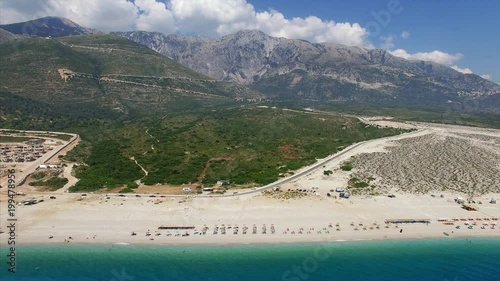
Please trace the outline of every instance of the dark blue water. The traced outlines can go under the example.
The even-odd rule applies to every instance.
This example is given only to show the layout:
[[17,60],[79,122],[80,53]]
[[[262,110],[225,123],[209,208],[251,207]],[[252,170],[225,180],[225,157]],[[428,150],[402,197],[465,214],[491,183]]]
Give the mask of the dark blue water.
[[382,280],[386,281],[399,280],[479,281],[500,280],[500,239],[473,239],[469,242],[465,239],[451,239],[388,241],[342,242],[323,244],[237,245],[239,246],[118,246],[61,245],[55,246],[26,246],[17,248],[17,273],[8,273],[7,268],[7,248],[1,248],[0,280],[111,280],[116,281],[137,280],[291,280],[295,281],[302,280]]

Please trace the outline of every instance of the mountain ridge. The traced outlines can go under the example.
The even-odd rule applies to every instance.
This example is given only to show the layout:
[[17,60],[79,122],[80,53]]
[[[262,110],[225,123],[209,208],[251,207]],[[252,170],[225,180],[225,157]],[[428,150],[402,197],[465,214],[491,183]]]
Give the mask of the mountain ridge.
[[[296,45],[301,44],[308,45],[321,51],[330,50],[353,52],[359,54],[366,62],[377,63],[384,63],[391,62],[394,64],[408,62],[422,71],[430,73],[435,69],[450,75],[460,76],[461,75],[468,75],[479,76],[475,74],[464,74],[444,65],[439,64],[431,61],[415,60],[409,60],[392,55],[389,51],[381,49],[370,49],[354,46],[350,46],[334,43],[312,43],[306,40],[296,39],[289,39],[281,37],[272,37],[259,30],[241,30],[237,32],[217,38],[209,38],[186,35],[170,34],[166,35],[158,32],[137,31],[123,32],[110,32],[124,37],[136,42],[141,43],[141,39],[147,40],[150,48],[156,51],[174,59],[180,59],[177,51],[172,47],[185,47],[180,51],[186,51],[201,44],[206,43],[214,45],[218,43],[237,42],[243,45],[250,41],[261,41],[270,40],[264,47],[274,46],[285,43],[296,42]],[[166,43],[174,44],[176,41],[180,43],[176,46],[165,46]],[[496,84],[490,80],[490,83]],[[337,59],[340,57],[332,57]]]
[[[356,103],[365,105],[380,106],[412,107],[434,109],[458,108],[496,113],[500,113],[500,86],[473,74],[464,74],[446,66],[431,62],[406,60],[392,55],[387,50],[352,47],[331,43],[313,43],[303,40],[272,37],[258,30],[243,30],[217,38],[210,38],[142,31],[118,32],[111,33],[140,44],[196,72],[218,81],[237,84],[252,89],[252,94],[242,88],[236,91],[248,92],[243,97],[251,100],[265,98],[276,101],[311,102],[329,102]],[[47,17],[28,22],[9,25],[19,27],[37,24],[40,28],[31,30],[30,36],[55,37],[101,34],[94,30],[85,28],[67,19],[54,17]],[[94,48],[81,42],[79,48]],[[474,103],[472,107],[466,104]]]
[[[120,32],[113,33],[144,45],[198,72],[218,80],[235,82],[246,85],[263,93],[272,99],[287,100],[348,101],[386,105],[393,104],[398,106],[416,104],[425,107],[445,108],[451,103],[463,103],[470,99],[500,99],[500,86],[475,74],[464,74],[446,66],[432,62],[408,60],[394,56],[385,50],[353,47],[330,43],[321,44],[300,40],[271,37],[260,31],[252,30],[244,30],[217,38],[205,38],[182,35],[167,35],[142,31]],[[490,108],[489,104],[482,103],[482,107],[488,111],[500,112],[498,108]]]
[[70,104],[93,105],[126,114],[132,111],[148,113],[160,112],[166,109],[176,110],[187,108],[210,106],[249,98],[253,99],[258,95],[245,87],[215,80],[193,71],[139,44],[115,35],[92,34],[86,35],[62,37],[49,39],[37,37],[30,37],[16,40],[16,48],[12,48],[9,44],[0,44],[0,79],[2,83],[0,91],[37,101],[62,105]]
[[17,38],[23,37],[18,35],[17,35],[5,30],[0,28],[0,44],[3,43],[11,41]]
[[14,34],[45,37],[59,37],[75,35],[94,34],[102,34],[102,32],[89,28],[84,27],[66,18],[49,16],[24,22],[0,25],[0,28],[5,30]]

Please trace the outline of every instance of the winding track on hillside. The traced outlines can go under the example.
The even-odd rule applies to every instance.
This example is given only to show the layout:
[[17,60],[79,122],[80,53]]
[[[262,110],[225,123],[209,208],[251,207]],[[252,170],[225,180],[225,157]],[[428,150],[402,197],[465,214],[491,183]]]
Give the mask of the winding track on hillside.
[[[232,197],[240,196],[249,195],[272,189],[278,187],[283,184],[296,180],[320,168],[324,165],[331,161],[333,161],[354,149],[362,145],[375,141],[395,139],[408,138],[412,137],[416,134],[420,134],[429,130],[427,129],[419,130],[394,136],[386,137],[364,141],[354,144],[335,154],[329,156],[321,160],[316,163],[306,167],[299,170],[293,175],[282,179],[262,187],[257,188],[253,190],[244,191],[233,194],[209,195],[165,195],[165,197],[174,198],[209,198]],[[137,194],[120,194],[120,196],[126,196],[133,197],[137,195]],[[151,194],[138,194],[145,197]],[[117,196],[119,195],[115,194]]]
[[[375,141],[406,138],[414,137],[413,135],[422,133],[427,131],[430,129],[421,129],[419,130],[398,135],[369,140],[356,143],[335,154],[329,156],[311,165],[298,170],[295,174],[272,183],[265,186],[250,190],[231,194],[211,195],[164,195],[165,197],[174,198],[211,198],[232,197],[250,195],[275,188],[292,181],[294,181],[320,168],[329,162],[335,160],[354,149],[362,145]],[[132,194],[107,194],[107,196],[111,195],[118,196],[133,197],[137,195],[136,193]],[[72,134],[75,137],[65,147],[74,141],[78,135]],[[138,194],[142,196],[147,196],[151,194]],[[57,134],[57,132],[49,132],[53,133]],[[148,129],[146,132],[149,135]],[[56,191],[54,192],[61,193]]]

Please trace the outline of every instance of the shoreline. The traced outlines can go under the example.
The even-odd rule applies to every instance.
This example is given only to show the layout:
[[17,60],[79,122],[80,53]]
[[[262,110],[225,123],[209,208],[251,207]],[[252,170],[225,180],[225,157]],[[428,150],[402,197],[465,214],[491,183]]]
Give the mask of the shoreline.
[[[276,233],[263,233],[259,231],[255,234],[250,233],[246,234],[239,232],[235,234],[230,230],[225,234],[220,233],[214,234],[208,230],[204,236],[199,230],[200,226],[190,231],[179,230],[167,231],[163,230],[139,231],[133,236],[123,228],[107,231],[96,231],[97,227],[92,227],[88,232],[69,226],[64,226],[64,229],[57,229],[47,227],[37,230],[20,231],[21,235],[16,236],[16,242],[17,246],[30,245],[118,245],[184,246],[195,245],[206,246],[213,245],[217,246],[224,245],[271,245],[278,244],[331,243],[369,241],[389,241],[439,239],[460,239],[485,238],[500,239],[500,227],[494,222],[490,223],[482,228],[480,224],[470,229],[460,222],[455,225],[448,225],[434,220],[427,225],[418,223],[410,224],[383,224],[376,228],[366,222],[362,230],[356,226],[347,227],[337,230],[333,227],[329,228],[325,227],[320,230],[321,226],[316,221],[316,230],[294,234],[295,229],[302,229],[302,225],[297,224],[290,227],[276,225]],[[7,232],[0,235],[0,247],[6,246]],[[344,220],[341,225],[346,225],[348,221]],[[189,232],[189,236],[180,235]],[[95,236],[89,235],[90,231]],[[49,235],[54,238],[49,240]]]
[[[201,246],[205,247],[234,246],[248,246],[291,245],[312,245],[329,244],[344,243],[383,242],[381,241],[391,242],[435,240],[452,240],[463,239],[467,240],[478,239],[498,240],[500,243],[500,235],[462,235],[460,236],[431,236],[421,237],[379,238],[355,239],[347,240],[341,239],[335,240],[313,241],[272,241],[267,242],[263,241],[257,242],[239,242],[217,243],[148,243],[145,241],[138,243],[116,242],[107,242],[95,243],[91,242],[87,243],[78,242],[70,243],[59,242],[47,243],[40,243],[36,242],[32,243],[28,242],[21,245],[16,245],[16,248],[29,247],[61,246],[66,245],[70,247],[75,246],[80,247],[84,246],[95,247],[116,247],[114,246],[133,247],[192,247]],[[6,249],[11,246],[0,245],[0,249]]]
[[[414,132],[355,144],[354,148],[325,158],[310,166],[299,169],[300,176],[275,183],[280,185],[280,192],[253,192],[236,196],[211,197],[167,196],[158,197],[112,196],[102,194],[38,193],[28,187],[26,198],[34,196],[45,200],[37,205],[16,205],[16,245],[85,244],[116,245],[126,243],[133,245],[227,245],[335,242],[350,241],[420,239],[444,238],[446,232],[449,238],[500,237],[500,205],[489,203],[491,198],[499,198],[499,190],[493,188],[475,196],[474,200],[478,201],[479,211],[466,211],[455,199],[465,194],[454,190],[442,190],[432,189],[426,194],[401,191],[398,184],[383,189],[380,183],[380,192],[353,195],[349,198],[342,198],[336,189],[346,187],[353,172],[347,172],[340,169],[341,163],[357,155],[389,153],[388,147],[408,145],[414,136],[421,144],[423,135],[435,143],[444,143],[448,137],[461,138],[466,134],[471,140],[459,143],[465,150],[474,147],[483,154],[483,158],[469,158],[476,161],[483,161],[484,157],[499,157],[495,140],[500,138],[500,131],[487,132],[493,136],[487,137],[482,130],[469,131],[462,128],[450,130],[440,127],[423,126]],[[4,233],[0,234],[0,245],[5,245],[9,234],[6,222],[8,218],[7,208],[0,208],[0,219]],[[390,219],[430,221],[430,224],[385,224]],[[417,168],[397,175],[401,179],[409,178],[422,171]],[[456,166],[457,171],[469,171],[469,165]],[[0,192],[0,200],[3,204],[7,199],[5,192]],[[430,163],[435,163],[432,152],[428,157]],[[158,230],[159,226],[170,226],[170,229]],[[325,175],[323,170],[332,170],[333,174]],[[461,150],[455,150],[459,153],[472,157]],[[475,175],[482,175],[483,170],[477,170]],[[402,144],[396,140],[407,139]],[[496,175],[489,170],[487,175]],[[438,178],[447,178],[448,173]],[[390,159],[390,154],[383,159]],[[50,195],[58,195],[51,199]]]

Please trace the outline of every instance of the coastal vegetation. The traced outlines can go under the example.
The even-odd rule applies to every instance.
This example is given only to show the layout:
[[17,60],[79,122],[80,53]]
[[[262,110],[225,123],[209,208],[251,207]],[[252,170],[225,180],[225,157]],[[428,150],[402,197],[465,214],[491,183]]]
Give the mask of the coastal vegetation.
[[86,160],[86,164],[89,166],[80,166],[77,170],[76,176],[80,179],[75,186],[71,187],[69,191],[90,191],[102,188],[111,188],[131,183],[135,180],[143,176],[143,174],[139,167],[134,164],[131,160],[123,156],[116,142],[109,140],[103,140],[98,142],[92,147],[90,156]]
[[132,183],[128,183],[126,186],[126,187],[121,190],[120,189],[120,193],[129,193],[133,192],[134,189],[138,188],[138,184],[134,182]]
[[35,172],[37,173],[33,173],[31,176],[33,179],[38,180],[42,179],[43,178],[47,175],[46,174],[45,172]]
[[0,134],[0,143],[13,142],[23,142],[28,140],[31,138],[25,137],[19,137],[5,136],[1,136]]
[[352,163],[350,162],[345,162],[340,168],[341,170],[346,171],[351,171],[353,167],[352,168]]
[[[61,159],[79,163],[75,171],[78,182],[70,191],[91,191],[103,188],[113,189],[121,186],[124,192],[133,192],[134,182],[138,180],[147,185],[162,184],[179,185],[183,184],[212,185],[221,180],[229,180],[230,185],[256,186],[268,184],[300,168],[341,150],[353,143],[365,140],[399,134],[407,130],[392,128],[382,128],[367,125],[354,118],[333,114],[313,114],[302,111],[267,107],[242,106],[238,107],[215,107],[211,110],[201,109],[194,111],[167,114],[160,117],[146,116],[129,116],[130,119],[119,119],[90,117],[85,121],[71,122],[78,114],[66,120],[65,115],[51,119],[50,114],[39,112],[34,113],[41,120],[50,121],[63,131],[74,132],[81,136],[82,142]],[[38,124],[44,129],[48,129],[44,122],[31,121],[27,123],[34,129],[41,129]],[[131,157],[148,172],[146,176]]]
[[333,171],[329,170],[324,170],[323,173],[325,176],[329,176],[329,175],[333,174]]
[[67,182],[68,184],[68,178],[52,177],[46,180],[42,180],[31,182],[28,184],[31,186],[42,187],[49,187],[49,191],[54,191],[59,189],[63,187]]
[[433,109],[429,108],[425,109],[408,106],[404,107],[398,106],[399,107],[379,106],[371,104],[337,103],[331,102],[318,105],[304,104],[304,107],[310,106],[323,111],[350,114],[358,116],[393,116],[395,121],[408,121],[449,124],[466,126],[500,128],[500,112],[483,112],[471,110],[467,111],[452,105],[445,109]]
[[[79,145],[67,158],[80,159],[88,166],[83,165],[78,169],[77,176],[80,180],[71,191],[92,190],[107,187],[124,186],[140,178],[144,184],[151,185],[159,183],[177,185],[192,183],[212,185],[221,180],[229,180],[234,185],[264,185],[277,180],[279,176],[315,162],[316,158],[323,158],[344,148],[354,142],[402,133],[406,130],[391,128],[378,128],[374,126],[367,126],[356,119],[334,115],[311,114],[280,109],[248,107],[200,112],[193,112],[168,115],[160,120],[149,120],[141,122],[124,122],[107,131],[102,138],[111,140],[91,143]],[[131,158],[132,157],[148,171],[148,175],[144,175]],[[133,191],[128,186],[125,191]]]
[[358,188],[365,188],[369,186],[369,183],[361,180],[355,177],[353,177],[349,180],[348,185],[349,183],[349,187]]

